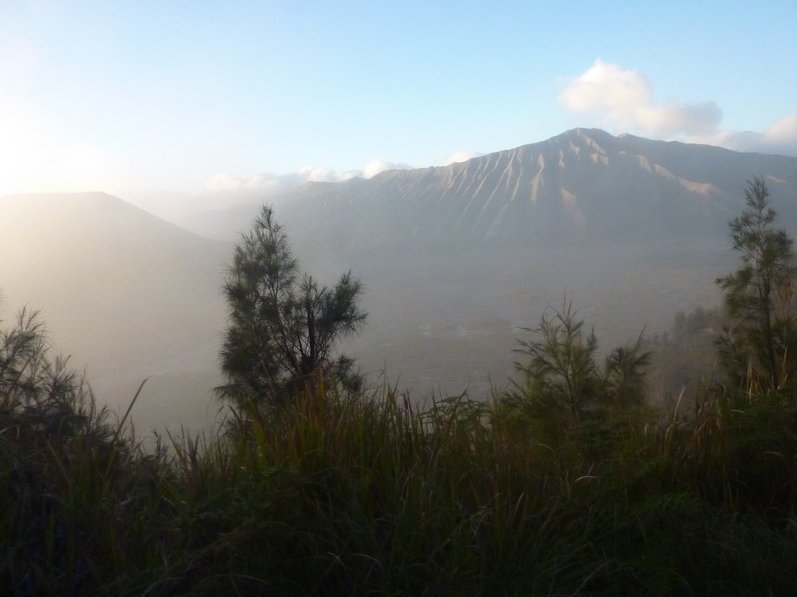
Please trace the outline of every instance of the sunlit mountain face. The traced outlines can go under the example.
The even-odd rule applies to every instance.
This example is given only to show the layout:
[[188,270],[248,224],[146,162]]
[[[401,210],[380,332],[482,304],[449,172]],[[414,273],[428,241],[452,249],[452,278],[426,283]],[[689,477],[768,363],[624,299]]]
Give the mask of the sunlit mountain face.
[[495,153],[443,167],[387,171],[369,180],[357,179],[341,183],[310,183],[277,203],[284,218],[299,230],[351,255],[386,246],[467,250],[491,247],[565,246],[573,243],[668,242],[675,240],[724,241],[727,222],[741,207],[746,179],[763,175],[770,187],[775,206],[787,221],[797,223],[797,158],[737,153],[715,147],[649,140],[631,136],[616,137],[597,129],[575,129],[543,142]]
[[674,312],[720,302],[714,281],[736,263],[728,237],[728,222],[743,209],[746,181],[757,175],[765,178],[780,225],[797,234],[797,158],[734,152],[711,146],[655,141],[629,135],[617,137],[596,129],[575,129],[545,141],[442,167],[388,171],[367,180],[355,179],[341,183],[312,183],[274,202],[278,218],[285,224],[302,259],[313,272],[328,272],[350,267],[362,276],[368,289],[367,306],[372,315],[369,329],[355,344],[369,372],[383,369],[425,392],[456,392],[465,387],[486,394],[490,382],[500,384],[512,373],[513,349],[520,327],[534,326],[543,310],[570,300],[601,337],[605,349],[635,337],[644,328],[648,334],[669,329]]

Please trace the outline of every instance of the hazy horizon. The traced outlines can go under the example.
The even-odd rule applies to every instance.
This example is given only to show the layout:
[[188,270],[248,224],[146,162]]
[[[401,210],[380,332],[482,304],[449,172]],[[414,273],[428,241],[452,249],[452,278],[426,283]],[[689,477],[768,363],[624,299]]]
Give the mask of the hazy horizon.
[[797,226],[797,4],[794,0],[703,2],[459,2],[96,0],[0,0],[0,503],[1,583],[11,594],[752,594],[786,594],[797,585],[797,300],[794,296]]
[[[734,1],[719,8],[680,3],[663,8],[643,5],[541,7],[512,2],[486,7],[465,2],[454,10],[417,3],[404,4],[399,12],[361,2],[307,7],[284,3],[195,6],[146,2],[128,6],[84,1],[71,4],[34,0],[0,8],[0,154],[6,167],[0,175],[0,195],[16,193],[94,191],[109,192],[163,217],[207,207],[228,207],[247,191],[265,199],[307,181],[342,180],[355,175],[368,177],[388,168],[433,166],[539,141],[575,127],[599,127],[615,134],[626,132],[657,139],[699,142],[737,149],[797,155],[797,77],[781,57],[797,55],[797,6],[789,2],[770,2],[761,10]],[[738,43],[755,31],[755,43]]]
[[[537,144],[485,156],[445,168],[396,171],[366,181],[306,186],[274,207],[303,270],[327,284],[348,269],[364,282],[363,308],[371,315],[365,330],[343,346],[376,384],[381,371],[422,400],[435,393],[457,393],[468,388],[474,397],[488,397],[491,385],[505,382],[512,370],[514,338],[567,296],[600,337],[604,350],[634,339],[643,328],[652,334],[667,332],[677,311],[716,305],[720,295],[713,281],[733,265],[726,223],[741,208],[745,179],[762,174],[769,183],[780,222],[791,231],[797,229],[797,158],[728,152],[705,146],[667,143],[580,129]],[[217,356],[224,336],[226,308],[221,291],[225,269],[232,263],[232,244],[203,239],[108,194],[6,196],[0,203],[0,245],[6,258],[0,261],[0,285],[6,322],[25,303],[41,309],[56,349],[74,355],[72,365],[86,370],[101,402],[123,410],[142,379],[150,378],[133,417],[143,428],[202,424],[218,410],[211,388],[222,383]],[[216,212],[193,227],[205,226],[209,237],[233,237],[251,225],[257,206]]]
[[[25,0],[0,9],[0,195],[84,192],[108,193],[163,219],[212,238],[230,240],[251,224],[252,208],[311,181],[345,181],[357,175],[368,179],[386,170],[440,166],[551,139],[574,128],[595,128],[653,139],[708,144],[739,150],[797,156],[797,77],[785,57],[797,55],[797,4],[780,0],[755,9],[736,1],[717,7],[682,2],[662,6],[625,3],[610,6],[521,3],[439,5],[409,1],[399,7],[352,1],[339,4],[137,2]],[[367,215],[354,235],[337,199],[329,199],[322,223],[337,222],[338,229],[304,231],[296,213],[284,213],[298,254],[323,254],[329,263],[302,261],[318,276],[352,266],[371,288],[368,308],[377,314],[358,345],[373,371],[406,354],[414,342],[426,347],[405,370],[445,352],[428,370],[405,373],[405,378],[469,383],[510,366],[514,328],[534,322],[536,310],[569,291],[604,328],[622,319],[609,311],[614,284],[588,280],[594,273],[577,259],[558,261],[536,254],[502,270],[485,258],[478,272],[464,259],[449,268],[409,260],[399,280],[386,275],[399,259],[362,247],[360,263],[330,249],[319,238],[360,238],[377,244],[387,237],[409,238],[422,228],[430,239],[467,231],[477,245],[500,229],[512,242],[534,227],[550,231],[593,220],[597,237],[610,235],[606,223],[630,204],[617,204],[605,214],[589,200],[590,174],[543,181],[535,161],[522,172],[502,164],[502,180],[533,185],[549,208],[536,210],[537,193],[503,209],[481,185],[477,168],[461,173],[472,190],[460,215],[453,206],[454,185],[440,180],[410,196],[406,210]],[[199,391],[205,401],[219,374],[216,357],[224,324],[224,304],[218,291],[230,246],[199,243],[119,205],[105,208],[90,201],[71,214],[52,207],[7,221],[0,290],[14,300],[3,305],[5,322],[19,304],[41,306],[57,342],[117,405],[129,397],[130,387],[149,374],[156,376],[148,388],[152,400]],[[690,270],[678,257],[673,263],[651,265],[676,276],[682,297],[661,279],[632,272],[623,283],[635,330],[646,318],[665,328],[673,310],[714,296],[715,260]],[[744,185],[733,166],[729,176],[694,181],[684,172],[660,179],[641,210],[666,204],[665,187],[685,209],[662,231],[727,217]],[[626,176],[639,174],[634,189],[643,189],[659,166],[651,156],[645,173],[623,157],[601,188],[605,198],[632,196],[623,185]],[[447,196],[430,215],[416,211],[434,193]],[[639,230],[655,230],[668,210],[656,209]],[[387,195],[359,197],[388,204],[403,191],[392,186]],[[565,279],[559,269],[569,268],[584,277]],[[579,156],[571,156],[566,176],[571,176]],[[558,160],[547,155],[548,173]],[[615,262],[610,276],[623,276]],[[467,276],[482,277],[469,288]]]
[[[341,183],[353,178],[368,179],[388,170],[422,170],[426,168],[399,164],[386,164],[371,172],[351,172],[333,180],[310,180],[297,175],[286,175],[263,187],[242,185],[228,188],[209,188],[193,193],[166,191],[132,192],[128,195],[110,192],[100,189],[65,191],[30,191],[0,194],[0,198],[17,196],[80,195],[105,194],[122,200],[169,223],[211,240],[237,241],[246,230],[257,209],[263,205],[280,205],[283,199],[290,196],[303,185],[314,182]],[[449,166],[453,164],[517,149],[513,147],[486,154],[478,153],[459,155],[436,166]],[[731,148],[711,143],[698,143],[705,145],[746,153],[790,157],[789,151],[756,151]],[[575,127],[548,139],[525,144],[519,147],[541,144],[575,130],[589,130],[588,127]],[[643,135],[643,139],[656,140]]]

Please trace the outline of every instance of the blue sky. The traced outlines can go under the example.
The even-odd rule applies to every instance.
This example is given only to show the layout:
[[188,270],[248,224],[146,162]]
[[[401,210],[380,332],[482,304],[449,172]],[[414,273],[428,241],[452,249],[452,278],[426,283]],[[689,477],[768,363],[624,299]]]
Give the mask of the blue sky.
[[593,126],[651,137],[712,143],[738,149],[797,154],[797,2],[490,2],[373,2],[116,0],[112,1],[0,0],[0,161],[0,194],[15,192],[101,190],[144,201],[150,191],[188,195],[243,188],[272,193],[307,179],[332,180],[400,165],[425,166],[542,140],[576,126]]

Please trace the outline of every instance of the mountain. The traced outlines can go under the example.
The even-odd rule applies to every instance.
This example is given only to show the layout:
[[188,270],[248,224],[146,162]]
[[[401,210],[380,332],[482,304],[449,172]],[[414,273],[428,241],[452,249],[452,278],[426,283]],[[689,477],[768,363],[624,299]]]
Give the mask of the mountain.
[[220,291],[224,269],[231,256],[230,244],[210,241],[157,218],[113,196],[100,193],[73,194],[21,195],[0,197],[0,291],[3,297],[2,319],[9,322],[22,304],[40,310],[56,350],[71,355],[71,365],[86,372],[97,398],[119,410],[125,408],[142,379],[150,378],[134,412],[134,419],[143,431],[168,423],[202,427],[212,387],[219,382],[217,354],[224,323],[224,306]]
[[386,171],[369,180],[355,179],[340,183],[311,183],[276,201],[279,215],[306,238],[347,255],[398,250],[453,252],[578,244],[613,243],[670,243],[686,240],[725,240],[728,220],[741,209],[745,181],[756,175],[764,176],[784,221],[797,225],[797,158],[735,152],[711,146],[655,141],[627,135],[616,137],[596,129],[574,129],[551,139],[441,167]]
[[489,379],[502,384],[517,356],[511,352],[521,327],[534,327],[542,311],[571,300],[590,325],[594,324],[605,349],[633,338],[644,328],[649,334],[669,329],[675,311],[719,303],[720,297],[713,281],[736,265],[728,237],[728,221],[743,209],[746,181],[754,176],[765,177],[780,225],[797,236],[797,158],[735,152],[711,146],[656,141],[628,135],[617,137],[596,129],[574,129],[551,139],[441,167],[386,171],[368,180],[354,179],[340,183],[311,183],[273,201],[278,220],[284,224],[303,263],[314,274],[351,268],[365,280],[369,328],[352,346],[369,372],[385,368],[411,387],[444,392],[457,391],[466,385],[478,393],[486,391]]
[[[631,136],[614,137],[600,130],[575,129],[548,140],[442,167],[389,171],[367,180],[310,184],[274,200],[276,217],[285,227],[303,269],[327,283],[348,268],[365,283],[363,306],[370,316],[363,334],[342,346],[374,379],[385,368],[390,380],[419,398],[468,390],[482,397],[511,374],[516,338],[535,326],[545,309],[571,300],[606,349],[634,338],[644,328],[649,334],[669,329],[675,311],[716,304],[721,299],[713,281],[736,266],[726,224],[743,209],[745,180],[757,175],[765,177],[780,224],[797,237],[797,158],[732,152],[714,147],[654,141]],[[72,355],[72,365],[84,368],[99,400],[123,411],[143,378],[150,378],[133,412],[139,431],[184,424],[195,430],[214,418],[218,408],[211,391],[220,381],[217,356],[225,324],[225,305],[219,289],[232,254],[232,243],[212,241],[150,215],[118,198],[99,193],[0,197],[0,285],[2,318],[8,321],[22,304],[40,308],[57,351]],[[208,230],[247,227],[260,206],[254,205],[195,218]]]

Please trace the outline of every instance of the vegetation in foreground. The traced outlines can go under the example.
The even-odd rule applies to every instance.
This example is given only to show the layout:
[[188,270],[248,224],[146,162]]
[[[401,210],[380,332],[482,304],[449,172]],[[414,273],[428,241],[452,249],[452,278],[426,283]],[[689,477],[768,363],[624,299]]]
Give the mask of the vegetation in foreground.
[[[38,318],[27,314],[0,337],[0,535],[4,549],[0,561],[0,590],[5,594],[579,594],[790,594],[797,585],[797,404],[788,348],[794,337],[784,279],[770,295],[760,292],[769,279],[759,265],[791,263],[790,242],[771,261],[743,260],[738,279],[725,278],[726,300],[743,302],[745,309],[728,312],[720,354],[728,371],[723,381],[682,396],[669,411],[652,411],[642,400],[648,355],[642,342],[611,351],[603,363],[597,360],[597,341],[569,307],[548,315],[519,344],[515,387],[482,403],[463,396],[439,399],[423,410],[388,386],[367,392],[338,382],[319,368],[297,379],[279,377],[278,393],[235,404],[228,424],[215,438],[169,437],[153,451],[144,451],[127,432],[126,420],[114,421],[96,406],[86,386],[60,360],[50,358]],[[768,255],[767,223],[758,229],[758,247]],[[741,374],[735,364],[741,355],[747,360]]]

